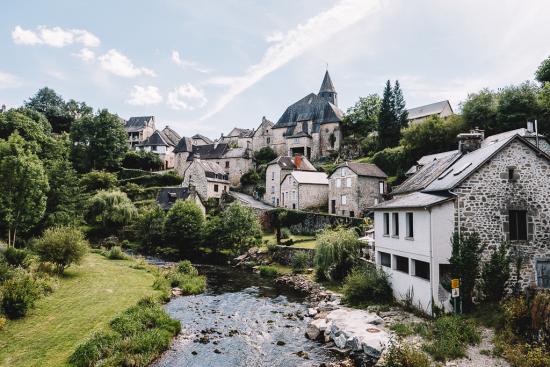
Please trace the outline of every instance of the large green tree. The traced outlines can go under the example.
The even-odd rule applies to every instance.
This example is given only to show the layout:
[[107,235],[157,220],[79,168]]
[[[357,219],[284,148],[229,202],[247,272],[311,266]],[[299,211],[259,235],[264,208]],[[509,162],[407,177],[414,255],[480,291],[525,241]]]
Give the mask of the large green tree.
[[219,223],[222,227],[215,230],[209,228],[220,236],[219,240],[222,247],[230,250],[234,253],[241,253],[247,251],[249,248],[260,244],[261,240],[261,226],[255,213],[250,208],[242,206],[237,202],[232,202],[221,214]]
[[203,214],[199,207],[193,202],[189,200],[177,200],[167,213],[164,227],[166,240],[173,246],[179,250],[181,254],[188,254],[194,252],[197,248],[201,241],[203,232],[205,219]]
[[119,168],[128,149],[127,144],[127,135],[117,115],[111,114],[105,109],[100,111],[93,117],[87,115],[80,119],[75,121],[71,129],[71,138],[73,142],[73,147],[72,158],[76,169],[80,172],[88,172],[93,169],[102,170],[114,170]]
[[394,86],[393,90],[394,102],[394,112],[398,122],[400,128],[402,129],[408,127],[408,112],[406,109],[406,105],[402,90],[401,89],[399,81],[396,80]]
[[400,137],[400,128],[401,128],[395,109],[395,96],[390,81],[388,80],[385,87],[381,104],[378,120],[378,139],[380,144],[380,148],[393,147],[398,145]]
[[550,82],[550,55],[549,57],[542,61],[542,62],[539,66],[535,74],[535,76],[536,80],[543,84],[549,82]]
[[42,218],[46,209],[47,197],[46,195],[49,189],[47,175],[40,159],[31,151],[23,138],[18,133],[14,133],[6,140],[0,140],[0,193],[0,217],[7,228],[9,246],[15,246],[18,232],[25,233],[34,227]]
[[538,86],[531,82],[526,82],[516,86],[509,86],[502,89],[499,94],[497,112],[498,128],[499,132],[521,128],[526,126],[526,122],[536,119],[539,113],[537,101],[537,96],[539,92]]
[[32,109],[45,115],[52,126],[54,132],[69,131],[72,118],[67,114],[65,102],[61,96],[56,93],[53,89],[46,87],[39,89],[36,94],[27,101],[25,101],[25,107]]
[[89,224],[98,225],[103,229],[108,230],[115,230],[131,223],[138,215],[137,210],[126,194],[120,191],[100,191],[88,201],[86,213],[86,218]]
[[381,99],[379,95],[374,93],[369,95],[366,97],[360,97],[358,101],[353,106],[348,109],[343,121],[342,125],[344,137],[354,135],[358,137],[365,137],[377,129],[378,117],[381,105]]
[[461,103],[461,107],[463,118],[471,128],[479,128],[486,131],[487,136],[498,130],[497,123],[498,95],[491,90],[486,88],[476,93],[470,93],[465,101]]

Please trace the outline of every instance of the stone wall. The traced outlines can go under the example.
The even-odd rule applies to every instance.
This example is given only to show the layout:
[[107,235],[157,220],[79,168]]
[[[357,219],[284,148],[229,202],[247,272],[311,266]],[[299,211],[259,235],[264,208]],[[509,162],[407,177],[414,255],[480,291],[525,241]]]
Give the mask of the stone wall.
[[[355,217],[361,217],[368,207],[374,206],[376,200],[380,201],[381,197],[379,193],[379,182],[381,179],[371,177],[359,176],[348,168],[348,172],[346,176],[341,176],[342,168],[338,168],[329,179],[329,196],[328,198],[329,212],[333,214],[349,216],[352,211]],[[335,207],[336,211],[332,213],[332,200],[335,200]],[[346,205],[342,204],[342,195],[346,195]],[[346,186],[348,177],[351,181],[351,187]],[[340,187],[337,186],[337,179],[340,179]]]
[[[456,203],[455,218],[455,229],[460,228],[461,233],[478,232],[483,243],[488,245],[483,255],[485,261],[490,255],[491,251],[502,243],[510,241],[509,218],[509,210],[525,210],[527,214],[527,241],[511,241],[512,248],[524,256],[524,265],[522,269],[520,282],[523,287],[536,283],[536,260],[550,260],[550,162],[545,158],[538,155],[518,139],[511,143],[457,187],[454,191],[458,196]],[[508,175],[511,168],[515,170],[514,179],[509,180]],[[511,284],[515,284],[515,279],[511,279]]]
[[298,195],[298,204],[297,209],[302,209],[317,208],[326,207],[328,200],[328,185],[324,184],[299,184]]
[[[289,216],[293,218],[292,223],[288,225],[293,233],[300,234],[311,235],[328,227],[334,227],[340,225],[348,227],[358,226],[363,224],[363,220],[359,218],[354,218],[332,215],[321,213],[317,213],[285,209]],[[270,231],[274,231],[275,229],[270,215],[277,210],[283,210],[281,209],[272,209],[266,211],[261,215],[260,219],[265,230]]]
[[299,248],[281,245],[277,245],[273,251],[272,249],[272,259],[277,262],[283,265],[291,266],[294,256],[299,252],[305,252],[308,256],[308,260],[307,267],[313,267],[313,260],[315,253],[315,249],[303,248]]
[[183,176],[185,169],[189,166],[190,162],[186,160],[189,156],[189,152],[179,152],[175,154],[174,161],[174,170],[179,174],[177,175]]

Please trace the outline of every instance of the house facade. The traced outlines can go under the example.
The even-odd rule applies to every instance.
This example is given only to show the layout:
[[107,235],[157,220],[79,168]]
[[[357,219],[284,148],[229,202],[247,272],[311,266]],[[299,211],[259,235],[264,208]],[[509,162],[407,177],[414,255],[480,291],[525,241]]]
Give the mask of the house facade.
[[448,287],[450,272],[451,239],[454,233],[462,235],[477,233],[486,248],[482,255],[482,260],[487,260],[492,250],[504,243],[510,243],[513,253],[522,255],[523,263],[519,280],[513,275],[509,285],[518,283],[524,288],[528,286],[550,288],[550,196],[550,157],[518,132],[485,138],[482,132],[474,131],[459,135],[459,150],[444,157],[427,163],[395,190],[393,199],[379,204],[372,208],[375,212],[376,262],[390,275],[395,296],[400,300],[412,295],[414,305],[431,314],[432,299],[436,306],[451,310],[451,299]]
[[214,162],[201,160],[199,156],[195,155],[193,159],[183,173],[183,179],[182,186],[190,188],[194,187],[197,193],[203,201],[213,198],[219,199],[223,193],[229,190],[230,183],[228,179],[228,176],[220,166]]
[[265,185],[266,191],[263,200],[267,203],[277,207],[281,205],[281,181],[285,176],[295,170],[310,171],[316,171],[315,167],[305,157],[297,156],[293,157],[287,156],[281,156],[268,163],[266,170],[266,180]]
[[158,155],[164,166],[164,169],[170,169],[174,168],[175,158],[174,150],[180,139],[180,136],[173,130],[167,126],[161,131],[155,130],[151,136],[135,146],[136,149],[154,153]]
[[413,108],[407,110],[408,114],[408,119],[409,125],[422,122],[432,116],[437,116],[441,118],[445,118],[454,114],[454,112],[448,100],[444,100],[446,101],[442,101],[426,105]]
[[312,209],[325,207],[328,199],[328,178],[325,172],[307,171],[292,171],[283,177],[281,185],[281,197],[280,202],[281,206],[289,209],[302,210]]
[[141,143],[154,133],[155,129],[155,116],[142,116],[140,117],[130,117],[126,122],[124,127],[128,135],[128,141],[129,147],[133,148],[137,145]]
[[218,143],[227,144],[231,148],[237,148],[252,149],[252,143],[254,131],[253,129],[246,129],[234,127],[227,135],[223,135],[218,139]]
[[252,139],[252,148],[254,152],[258,151],[263,148],[271,146],[273,137],[272,126],[273,128],[273,123],[267,119],[264,116],[261,123],[255,131],[254,131]]
[[386,193],[386,182],[387,176],[377,165],[365,163],[346,162],[339,165],[329,177],[329,194],[328,198],[329,208],[329,213],[342,216],[357,217],[363,217],[368,208],[381,202],[384,194]]

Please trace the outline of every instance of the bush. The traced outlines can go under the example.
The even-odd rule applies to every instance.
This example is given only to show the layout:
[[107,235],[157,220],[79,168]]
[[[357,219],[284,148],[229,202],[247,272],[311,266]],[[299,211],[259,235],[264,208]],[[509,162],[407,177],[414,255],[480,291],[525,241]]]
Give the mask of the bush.
[[161,170],[165,167],[164,166],[162,161],[158,155],[152,152],[139,151],[129,150],[125,155],[122,164],[123,168],[135,169],[139,169],[147,171],[154,170],[152,171]]
[[8,247],[4,253],[4,257],[6,261],[10,266],[17,267],[21,267],[26,268],[28,265],[30,260],[28,251],[21,249],[17,249],[13,247]]
[[183,274],[194,275],[194,276],[198,275],[198,271],[197,270],[192,264],[189,260],[184,260],[179,262],[177,266],[178,272]]
[[66,268],[72,264],[78,264],[86,253],[88,248],[88,243],[85,239],[83,234],[79,229],[68,227],[48,228],[44,233],[35,243],[34,248],[39,257],[42,262],[48,262],[54,264],[61,275]]
[[146,187],[154,187],[169,186],[180,185],[183,180],[183,178],[172,171],[162,174],[146,174],[136,177],[125,179],[119,181],[121,184],[126,183],[134,183],[141,186]]
[[219,227],[217,228],[215,233],[219,234],[218,240],[216,241],[219,247],[231,250],[234,253],[243,253],[252,247],[260,244],[262,235],[261,227],[257,216],[251,209],[243,206],[237,202],[233,202],[223,211],[218,222]]
[[258,165],[265,164],[277,158],[277,154],[274,152],[272,148],[267,146],[262,148],[254,153],[254,157]]
[[292,233],[290,229],[286,227],[285,227],[281,229],[281,239],[289,239],[291,237]]
[[87,206],[86,218],[89,224],[98,225],[105,229],[115,229],[123,226],[129,224],[132,220],[136,218],[138,214],[137,210],[126,194],[120,191],[100,191],[90,199]]
[[489,261],[484,264],[482,268],[481,278],[482,290],[485,302],[492,303],[499,303],[505,295],[507,283],[511,274],[511,265],[512,259],[508,252],[509,252],[509,247],[505,242],[492,251]]
[[354,268],[350,274],[345,278],[343,286],[344,301],[351,305],[368,305],[373,303],[380,304],[389,304],[393,302],[393,293],[388,276],[384,271],[373,266],[362,266]]
[[201,241],[204,227],[204,215],[198,206],[193,202],[189,200],[177,200],[167,213],[164,227],[165,229],[165,235],[170,244],[179,250],[181,254],[196,251]]
[[127,255],[125,254],[120,246],[114,246],[106,253],[106,257],[111,260],[123,260],[127,259]]
[[433,323],[430,332],[430,341],[423,345],[423,349],[433,357],[437,361],[443,361],[466,357],[466,349],[467,345],[472,345],[479,344],[481,337],[478,329],[473,321],[456,315],[447,315],[439,318]]
[[261,182],[261,178],[257,171],[253,169],[250,169],[250,170],[246,172],[241,176],[240,181],[242,185],[247,186],[245,185],[250,185],[254,186],[259,184]]
[[171,273],[167,278],[171,287],[177,287],[181,289],[184,295],[199,294],[205,291],[206,285],[206,278],[203,276],[189,274],[177,273]]
[[309,255],[304,251],[299,251],[295,253],[294,253],[291,264],[292,266],[293,272],[297,273],[301,273],[305,271],[308,266],[309,259]]
[[13,277],[5,281],[0,289],[1,294],[0,298],[3,311],[10,319],[20,318],[26,315],[29,310],[33,307],[40,294],[39,290],[36,286],[34,280],[27,274],[21,271],[22,272],[16,272]]
[[317,246],[314,261],[318,277],[338,281],[343,280],[350,271],[359,257],[360,245],[357,233],[352,229],[339,228],[335,230],[327,229],[320,233],[317,239]]
[[83,188],[85,192],[95,192],[101,190],[111,190],[115,188],[117,184],[117,179],[115,174],[103,171],[92,171],[83,175],[80,180],[80,184]]
[[431,367],[430,359],[425,354],[411,346],[402,343],[398,344],[392,341],[388,349],[385,359],[384,367]]
[[271,277],[269,278],[277,277],[278,275],[278,270],[276,267],[272,266],[263,265],[258,267],[259,271],[259,272],[262,277]]
[[0,329],[1,331],[7,322],[6,318],[5,318],[2,316],[0,316]]

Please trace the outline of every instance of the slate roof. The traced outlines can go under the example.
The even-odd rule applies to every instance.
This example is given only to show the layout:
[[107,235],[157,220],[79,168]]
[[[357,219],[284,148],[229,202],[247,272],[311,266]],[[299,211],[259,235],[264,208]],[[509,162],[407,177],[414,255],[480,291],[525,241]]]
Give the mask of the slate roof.
[[325,172],[309,171],[296,170],[289,173],[299,184],[312,184],[327,185],[329,184],[327,175]]
[[186,137],[182,137],[177,144],[174,150],[174,153],[188,152],[192,152],[193,148],[193,146],[191,138]]
[[[413,108],[407,110],[408,114],[408,119],[411,120],[433,115],[441,113],[447,105],[450,107],[450,104],[448,100],[444,100],[446,101],[442,101],[426,105]],[[452,111],[452,106],[451,109]]]
[[224,154],[228,151],[228,144],[224,143],[217,143],[219,144],[196,145],[192,146],[192,155],[191,153],[187,160],[192,160],[194,156],[198,153],[201,159],[212,159],[223,158]]
[[247,129],[239,128],[235,127],[227,136],[224,137],[231,137],[246,138],[253,137],[254,133],[254,130],[252,129]]
[[181,138],[181,136],[175,131],[168,126],[166,126],[162,131],[167,138],[169,139],[170,143],[174,146],[176,146]]
[[148,137],[148,138],[138,145],[139,146],[175,146],[171,139],[169,139],[163,131],[155,130],[152,135]]
[[174,203],[177,199],[185,200],[189,197],[190,191],[188,187],[162,187],[157,197],[157,201],[161,208],[167,211]]
[[[282,169],[289,170],[295,170],[296,168],[293,157],[287,156],[280,156],[268,163],[268,166],[274,164],[278,164]],[[315,167],[304,157],[302,157],[302,161],[301,165],[300,170],[305,171],[316,171]]]
[[220,165],[214,162],[210,161],[205,161],[201,159],[202,160],[196,160],[195,162],[202,166],[202,167],[206,173],[212,173],[218,175],[226,176],[227,174],[226,173]]
[[[342,111],[336,106],[319,96],[313,93],[311,93],[288,107],[278,121],[273,127],[273,129],[280,128],[287,128],[287,132],[285,132],[284,136],[290,136],[294,133],[294,129],[299,121],[304,121],[313,120],[313,132],[318,132],[321,124],[333,122],[341,122],[344,115]],[[296,133],[304,129],[301,125]]]
[[348,167],[355,173],[359,176],[377,177],[382,178],[386,178],[388,177],[377,165],[368,163],[344,162],[336,167],[337,169],[343,167]]
[[335,93],[336,91],[333,84],[329,74],[328,70],[327,70],[324,76],[322,84],[319,91],[319,94],[325,92],[331,92]]
[[437,204],[453,199],[454,196],[449,194],[436,194],[420,192],[414,192],[409,194],[399,195],[391,200],[385,201],[378,204],[368,209],[374,210],[408,208],[429,207]]
[[131,132],[135,132],[143,130],[149,121],[153,120],[154,123],[154,116],[142,116],[138,117],[130,117],[126,122],[125,127],[126,131]]
[[203,135],[199,134],[194,134],[196,135],[192,136],[192,139],[200,139],[204,141],[208,144],[212,144],[214,142],[211,139]]
[[409,176],[419,171],[421,167],[426,165],[427,164],[436,160],[445,158],[451,155],[458,153],[458,150],[455,150],[446,152],[427,155],[423,156],[417,161],[415,165],[411,166],[405,173],[406,176]]
[[223,158],[250,158],[249,149],[245,148],[231,148],[233,149],[228,149],[223,156]]

